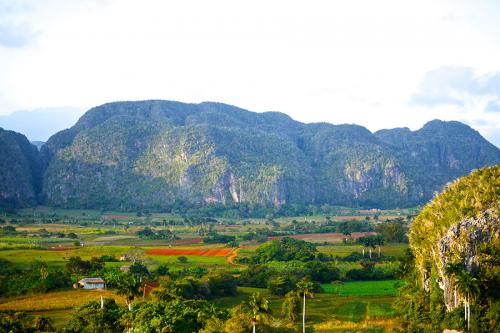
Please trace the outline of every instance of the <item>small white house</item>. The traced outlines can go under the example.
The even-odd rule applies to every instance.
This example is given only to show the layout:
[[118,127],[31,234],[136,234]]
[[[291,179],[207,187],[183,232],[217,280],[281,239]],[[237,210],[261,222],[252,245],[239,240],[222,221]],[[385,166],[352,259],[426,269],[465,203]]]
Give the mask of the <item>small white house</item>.
[[81,279],[78,283],[80,286],[80,288],[87,289],[105,289],[105,281],[101,278],[83,278],[85,279]]

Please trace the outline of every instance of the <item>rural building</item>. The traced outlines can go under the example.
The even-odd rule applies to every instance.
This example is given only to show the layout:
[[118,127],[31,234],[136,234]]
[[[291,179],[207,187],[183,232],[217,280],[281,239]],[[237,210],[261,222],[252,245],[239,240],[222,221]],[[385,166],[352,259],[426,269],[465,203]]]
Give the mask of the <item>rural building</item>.
[[88,289],[104,289],[105,287],[105,281],[101,278],[85,278],[83,279],[82,279],[78,282],[79,288]]
[[125,265],[120,267],[120,271],[124,273],[129,273],[130,271],[130,267],[132,266],[128,265]]
[[143,287],[143,297],[148,297],[154,289],[159,287],[161,285],[158,283],[145,283]]

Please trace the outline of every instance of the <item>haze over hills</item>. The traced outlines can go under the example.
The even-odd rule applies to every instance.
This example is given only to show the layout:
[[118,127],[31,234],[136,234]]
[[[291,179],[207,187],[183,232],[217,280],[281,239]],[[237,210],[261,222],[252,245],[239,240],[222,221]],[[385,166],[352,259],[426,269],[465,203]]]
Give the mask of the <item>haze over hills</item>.
[[[325,123],[302,124],[279,112],[256,113],[220,103],[187,104],[178,102],[154,100],[149,101],[109,103],[89,110],[75,125],[52,136],[36,155],[40,160],[31,191],[15,191],[3,183],[13,183],[2,179],[0,191],[2,201],[9,200],[19,205],[32,204],[36,192],[38,202],[61,207],[169,210],[173,205],[196,206],[212,203],[224,204],[243,203],[251,205],[326,204],[383,208],[412,206],[426,202],[448,182],[477,168],[500,163],[500,150],[467,125],[457,122],[430,121],[421,129],[413,132],[408,129],[383,130],[373,133],[358,125],[333,125]],[[23,154],[6,149],[13,144],[5,138],[0,144],[17,164],[27,159]],[[35,186],[37,175],[41,175],[41,190]]]
[[50,136],[64,129],[66,129],[72,126],[84,112],[83,108],[71,107],[54,107],[50,108],[39,108],[28,111],[24,110],[14,112],[9,115],[4,115],[0,116],[0,127],[18,132],[24,134],[31,141],[36,141],[43,142],[47,141]]

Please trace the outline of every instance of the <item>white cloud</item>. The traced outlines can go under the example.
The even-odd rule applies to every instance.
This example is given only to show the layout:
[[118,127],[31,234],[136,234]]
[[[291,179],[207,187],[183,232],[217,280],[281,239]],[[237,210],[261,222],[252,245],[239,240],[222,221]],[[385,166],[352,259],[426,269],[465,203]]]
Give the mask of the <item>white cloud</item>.
[[[421,1],[417,2],[387,1],[236,1],[232,0],[142,1],[123,0],[105,1],[30,1],[17,2],[0,0],[0,8],[12,7],[0,14],[4,27],[25,26],[39,34],[35,41],[16,48],[0,48],[0,115],[19,109],[71,105],[89,107],[109,101],[158,98],[194,102],[207,100],[225,102],[256,111],[276,110],[284,112],[301,121],[327,121],[335,123],[358,123],[372,130],[397,126],[419,127],[428,120],[464,115],[446,106],[431,108],[407,104],[427,72],[440,67],[470,67],[483,72],[498,71],[500,29],[493,2],[485,2],[480,5],[456,1]],[[475,109],[468,112],[481,118],[484,114]],[[494,115],[486,121],[499,123]]]

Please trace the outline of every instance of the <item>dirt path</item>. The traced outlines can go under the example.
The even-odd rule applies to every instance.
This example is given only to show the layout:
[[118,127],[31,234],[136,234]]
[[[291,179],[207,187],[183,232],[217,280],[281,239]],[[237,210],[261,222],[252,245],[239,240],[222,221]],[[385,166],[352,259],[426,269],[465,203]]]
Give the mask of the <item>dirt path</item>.
[[238,254],[239,248],[235,248],[227,258],[228,263],[235,266],[240,266],[240,265],[235,263],[234,260],[237,256]]

